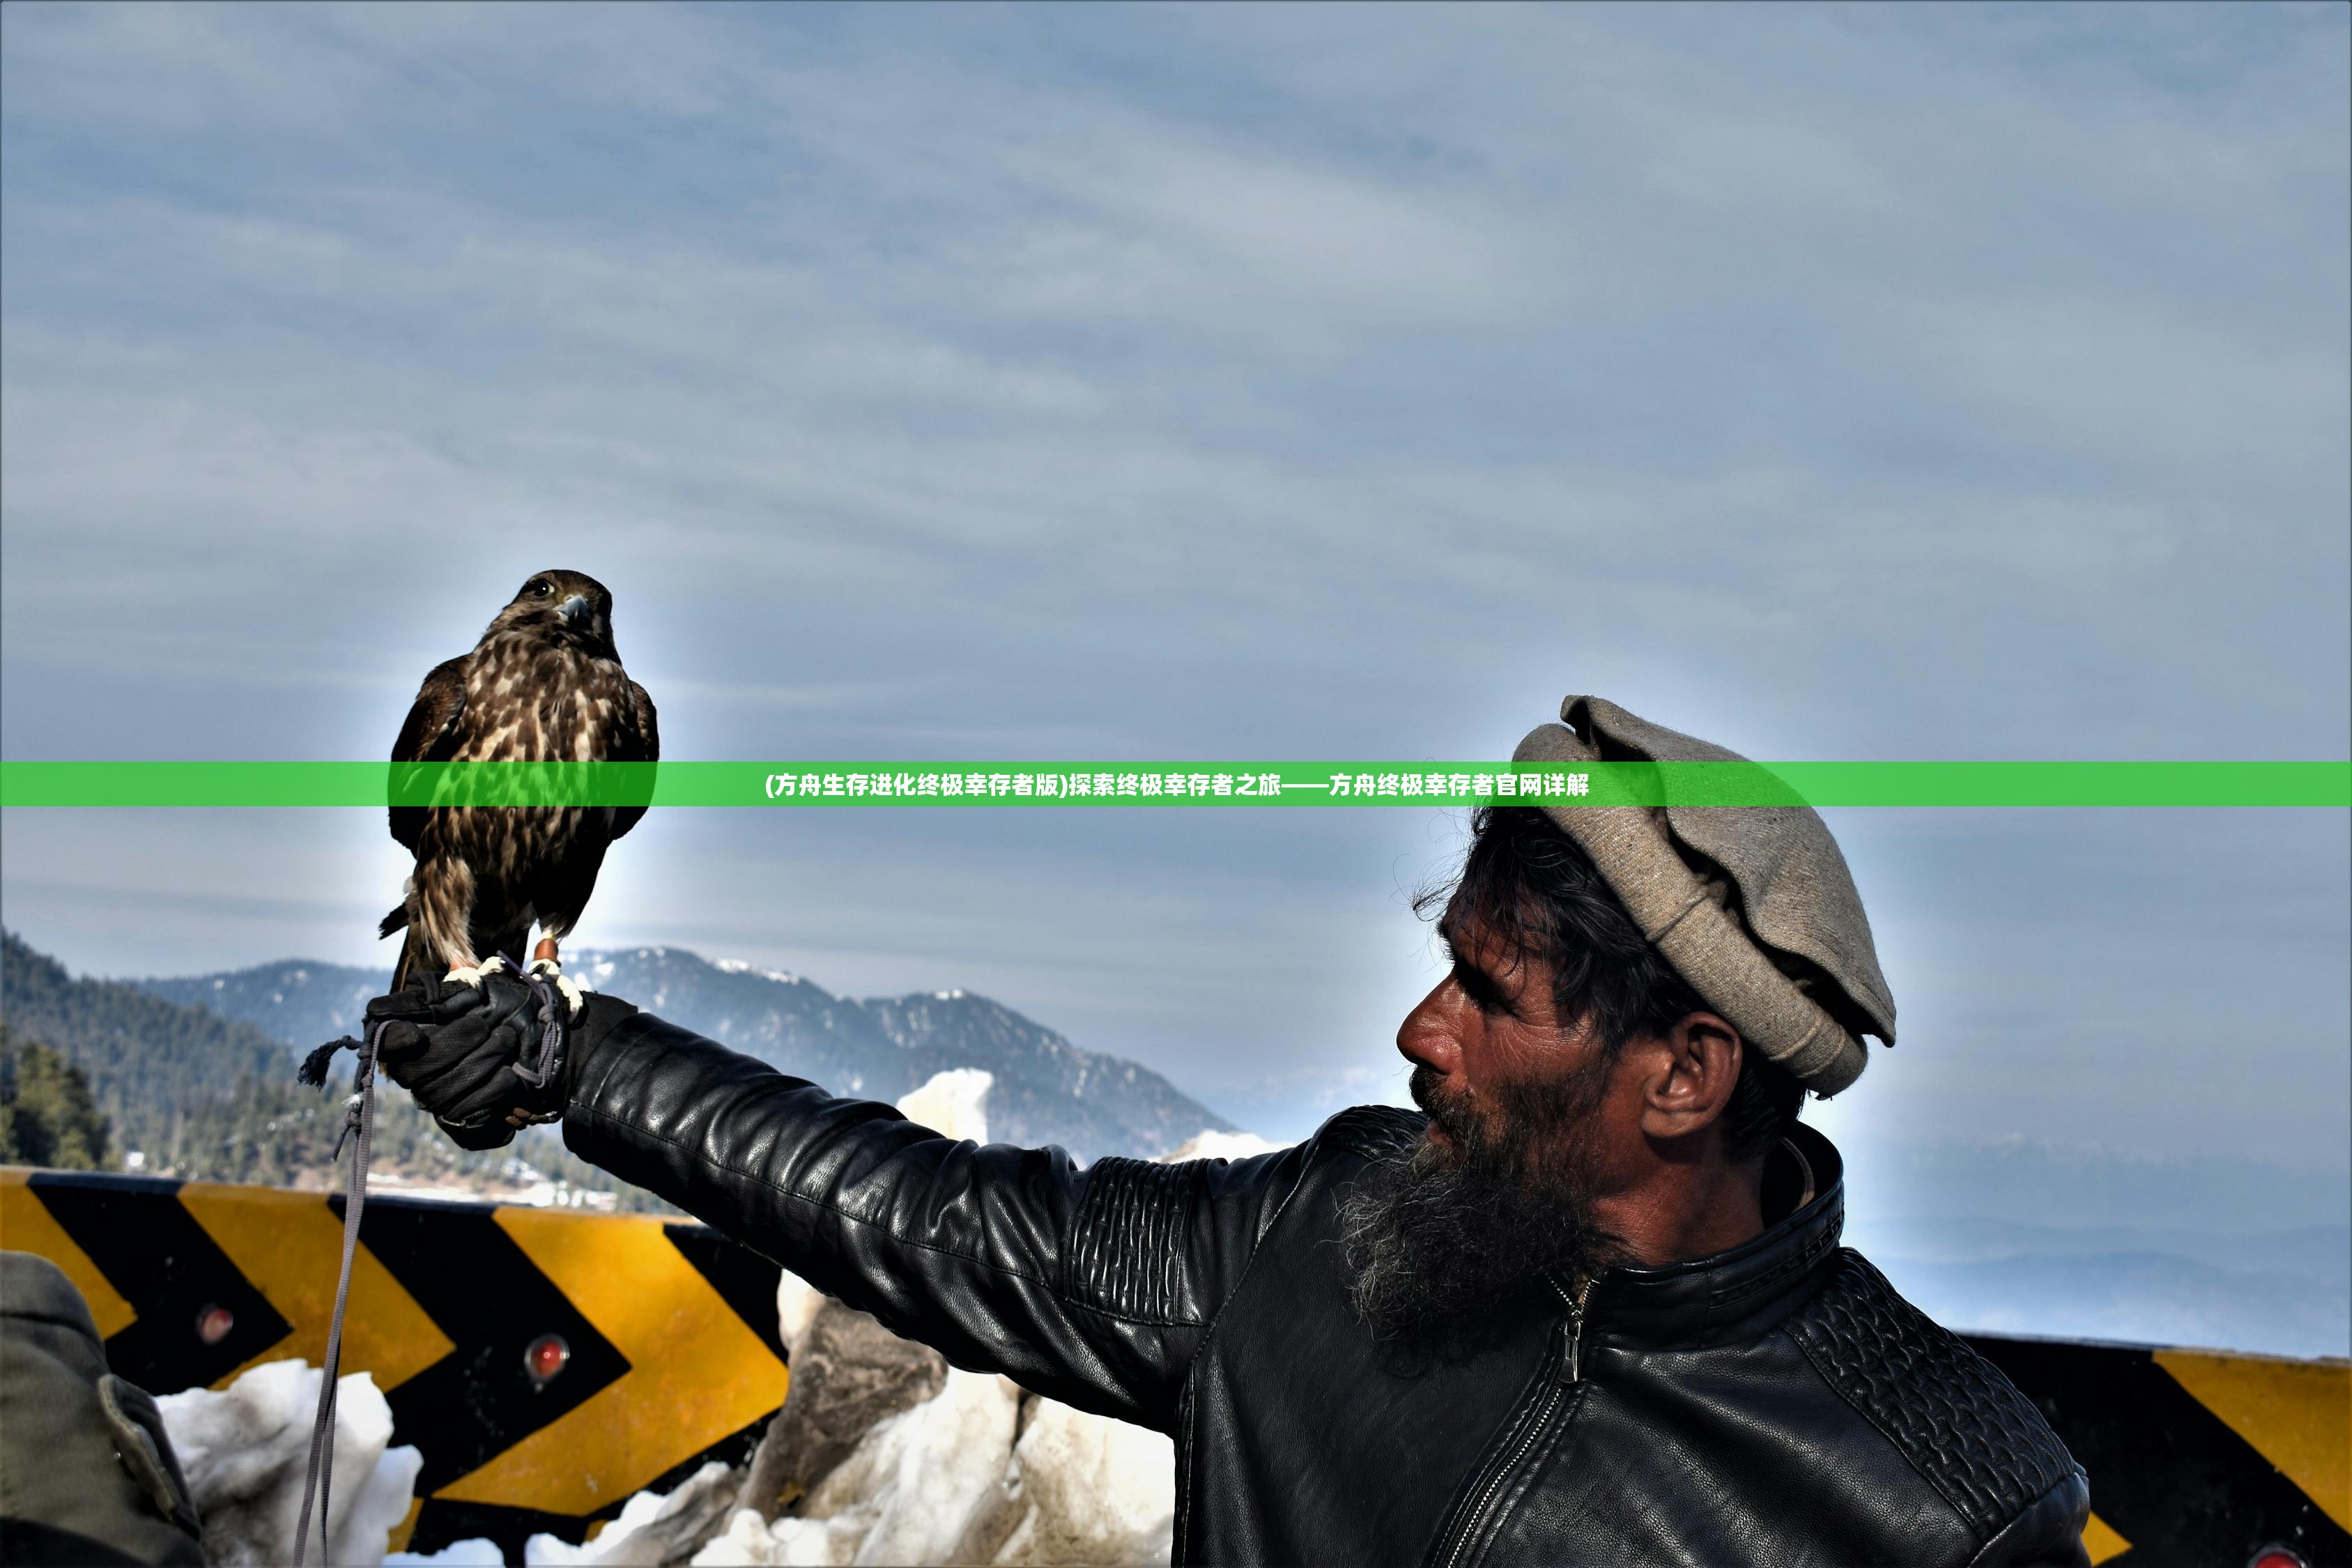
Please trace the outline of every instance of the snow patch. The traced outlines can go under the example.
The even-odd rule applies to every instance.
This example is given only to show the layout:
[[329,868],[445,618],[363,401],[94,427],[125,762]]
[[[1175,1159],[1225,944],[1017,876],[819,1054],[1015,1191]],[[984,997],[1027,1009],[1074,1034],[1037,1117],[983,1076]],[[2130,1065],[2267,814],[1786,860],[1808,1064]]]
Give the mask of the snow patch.
[[435,1553],[391,1552],[384,1559],[385,1568],[506,1568],[502,1550],[491,1540],[478,1537],[454,1542]]
[[704,1546],[691,1561],[695,1568],[736,1568],[740,1565],[846,1565],[856,1561],[858,1544],[864,1536],[865,1521],[851,1515],[818,1521],[788,1516],[764,1525],[756,1510],[739,1510],[730,1520],[727,1530]]
[[1014,1437],[1021,1392],[1009,1379],[950,1368],[941,1394],[877,1426],[835,1472],[817,1484],[802,1510],[804,1518],[824,1519],[845,1512],[866,1516],[858,1555],[867,1563],[941,1563],[972,1560],[958,1549],[1000,1482]]
[[1171,1438],[1157,1432],[1041,1398],[1035,1401],[1013,1455],[1007,1488],[1026,1508],[993,1558],[998,1563],[1166,1563],[1172,1552],[1175,1456]]
[[726,1464],[712,1461],[667,1496],[645,1490],[628,1499],[620,1514],[591,1541],[576,1547],[551,1534],[534,1534],[525,1542],[524,1562],[532,1568],[569,1568],[572,1565],[593,1565],[596,1568],[657,1568],[683,1558],[713,1531],[733,1500],[740,1477]]
[[[253,1367],[224,1390],[193,1389],[156,1400],[203,1523],[205,1552],[215,1568],[291,1563],[322,1372],[301,1360],[284,1360]],[[422,1459],[415,1447],[387,1447],[393,1424],[389,1405],[367,1372],[340,1378],[328,1533],[331,1563],[372,1568],[384,1560],[390,1531],[406,1517]]]
[[993,1074],[979,1068],[959,1068],[940,1072],[899,1100],[896,1107],[910,1121],[930,1128],[950,1138],[986,1144],[989,1133],[984,1101],[993,1083]]
[[1275,1143],[1251,1133],[1204,1130],[1160,1158],[1160,1163],[1174,1163],[1201,1159],[1239,1160],[1275,1152],[1292,1145]]
[[802,983],[800,976],[784,972],[754,964],[747,961],[732,959],[711,960],[712,967],[724,973],[732,974],[751,973],[761,978],[785,984],[798,984]]
[[757,1510],[742,1510],[691,1560],[694,1565],[840,1564],[853,1562],[921,1564],[992,1561],[989,1543],[1015,1434],[1022,1391],[1003,1377],[951,1370],[939,1395],[877,1424],[806,1499],[800,1512],[763,1526]]

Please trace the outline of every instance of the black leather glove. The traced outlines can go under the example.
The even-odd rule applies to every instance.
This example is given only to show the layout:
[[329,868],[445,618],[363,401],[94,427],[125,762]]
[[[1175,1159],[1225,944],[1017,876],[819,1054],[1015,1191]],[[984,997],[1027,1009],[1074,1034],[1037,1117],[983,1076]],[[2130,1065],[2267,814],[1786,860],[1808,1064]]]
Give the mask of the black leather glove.
[[[364,1013],[368,1033],[384,1025],[377,1047],[378,1063],[462,1147],[480,1151],[511,1142],[519,1126],[557,1119],[568,1100],[568,1030],[560,994],[550,1008],[530,984],[509,973],[494,972],[471,987],[421,973],[403,991],[371,1001]],[[551,1022],[559,1033],[552,1058],[546,1057],[546,1031]]]

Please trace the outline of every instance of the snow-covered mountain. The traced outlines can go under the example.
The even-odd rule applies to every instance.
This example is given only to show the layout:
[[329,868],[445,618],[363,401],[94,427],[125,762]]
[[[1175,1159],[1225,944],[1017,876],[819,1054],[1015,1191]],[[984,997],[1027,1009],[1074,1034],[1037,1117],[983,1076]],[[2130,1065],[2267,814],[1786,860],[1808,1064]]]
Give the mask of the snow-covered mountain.
[[[1058,1143],[1084,1161],[1105,1153],[1156,1156],[1205,1131],[1232,1131],[1232,1125],[1134,1061],[1078,1048],[1061,1035],[986,997],[958,990],[859,1001],[835,995],[803,978],[734,961],[713,962],[681,948],[648,947],[567,953],[566,969],[583,983],[843,1094],[892,1101],[947,1068],[978,1067],[996,1076],[989,1117],[994,1137],[1013,1143]],[[298,1050],[355,1030],[367,1000],[382,992],[384,970],[290,961],[205,975],[132,982],[149,994],[251,1023]]]

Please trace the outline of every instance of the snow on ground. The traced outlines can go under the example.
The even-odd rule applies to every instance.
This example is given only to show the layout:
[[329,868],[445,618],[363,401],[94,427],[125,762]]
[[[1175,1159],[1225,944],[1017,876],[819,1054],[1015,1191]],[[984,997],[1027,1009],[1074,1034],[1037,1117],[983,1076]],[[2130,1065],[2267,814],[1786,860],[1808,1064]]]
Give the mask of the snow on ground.
[[[301,1360],[285,1360],[252,1367],[224,1391],[194,1388],[156,1401],[204,1525],[205,1550],[215,1568],[268,1567],[291,1562],[322,1373]],[[384,1560],[390,1532],[405,1516],[422,1460],[415,1447],[387,1447],[393,1424],[389,1405],[364,1371],[340,1378],[328,1531],[331,1563],[372,1568]],[[319,1557],[314,1513],[310,1557]]]
[[434,1553],[391,1552],[384,1559],[385,1568],[504,1568],[505,1559],[498,1544],[486,1538],[470,1538],[453,1542]]
[[881,1423],[791,1514],[764,1524],[756,1510],[741,1509],[691,1560],[696,1568],[866,1563],[1139,1564],[1168,1563],[1172,1534],[1174,1453],[1171,1440],[1160,1434],[1028,1395],[1002,1377],[952,1370],[940,1395]]
[[992,1500],[1013,1444],[1020,1404],[1020,1389],[1002,1377],[951,1369],[940,1394],[877,1425],[843,1463],[818,1484],[799,1510],[803,1521],[845,1521],[827,1529],[835,1541],[853,1529],[858,1539],[856,1561],[895,1563],[939,1563],[983,1560],[960,1549]]
[[984,1069],[961,1068],[940,1072],[897,1101],[897,1107],[908,1120],[929,1127],[950,1138],[986,1144],[989,1136],[984,1100],[993,1083],[992,1075]]
[[1034,1400],[1013,1454],[1008,1485],[1022,1499],[1023,1510],[992,1561],[1005,1564],[1157,1564],[1169,1563],[1172,1546],[1175,1458],[1172,1441],[1163,1434],[1041,1398]]
[[572,1565],[592,1565],[595,1568],[657,1568],[682,1561],[723,1521],[740,1482],[740,1475],[729,1466],[712,1461],[667,1496],[647,1491],[632,1496],[617,1517],[587,1543],[575,1547],[550,1534],[533,1535],[525,1544],[525,1563],[530,1568],[569,1568]]
[[1235,1161],[1278,1151],[1290,1145],[1274,1143],[1249,1132],[1231,1132],[1205,1130],[1160,1158],[1161,1163],[1173,1163],[1200,1159],[1218,1159]]

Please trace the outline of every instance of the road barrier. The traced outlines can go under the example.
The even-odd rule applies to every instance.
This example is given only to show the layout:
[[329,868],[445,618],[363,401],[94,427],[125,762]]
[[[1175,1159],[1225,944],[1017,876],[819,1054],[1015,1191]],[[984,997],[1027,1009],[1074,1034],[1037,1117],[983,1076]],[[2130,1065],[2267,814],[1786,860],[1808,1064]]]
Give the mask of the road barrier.
[[[535,1207],[439,1201],[378,1192],[366,1203],[343,1352],[345,1372],[370,1371],[394,1414],[394,1443],[415,1445],[425,1456],[416,1504],[394,1542],[418,1552],[487,1535],[520,1562],[522,1540],[541,1531],[577,1542],[640,1489],[667,1489],[709,1459],[743,1460],[789,1384],[776,1319],[777,1268],[700,1225]],[[2352,1563],[2352,1363],[1978,1335],[1969,1341],[2036,1402],[2089,1474],[2095,1515],[2084,1537],[2094,1561],[2121,1568],[2175,1563],[2239,1568],[2280,1547],[2311,1568]],[[114,1372],[156,1394],[226,1384],[252,1364],[290,1357],[321,1361],[342,1240],[341,1195],[121,1175],[0,1168],[0,1247],[39,1253],[59,1265],[89,1301]]]
[[[519,1561],[523,1539],[542,1531],[576,1542],[642,1488],[667,1489],[711,1458],[740,1463],[785,1395],[788,1376],[775,1317],[778,1268],[700,1225],[534,1207],[438,1201],[375,1192],[365,1205],[342,1355],[344,1372],[371,1372],[394,1412],[394,1442],[420,1448],[419,1502],[394,1542],[427,1552],[456,1540],[487,1535]],[[0,1247],[39,1253],[59,1265],[89,1300],[115,1373],[157,1394],[195,1386],[223,1387],[253,1364],[291,1357],[321,1363],[341,1255],[343,1198],[320,1193],[12,1168],[0,1170]]]

